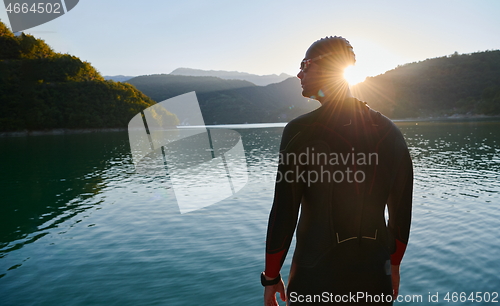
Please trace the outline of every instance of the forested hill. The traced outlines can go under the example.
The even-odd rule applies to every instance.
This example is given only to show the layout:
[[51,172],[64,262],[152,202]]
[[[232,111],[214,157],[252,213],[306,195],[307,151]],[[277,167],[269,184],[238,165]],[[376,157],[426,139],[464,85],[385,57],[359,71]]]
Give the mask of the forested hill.
[[298,78],[290,78],[278,83],[265,86],[257,86],[247,81],[237,80],[226,80],[215,77],[201,76],[185,76],[164,74],[137,77],[127,81],[141,91],[158,102],[191,91],[196,91],[201,110],[206,124],[260,123],[279,122],[286,122],[319,106],[317,101],[305,99],[301,95],[301,87]]
[[392,118],[464,115],[500,115],[500,50],[495,50],[468,54],[455,54],[438,58],[428,59],[424,61],[402,65],[381,75],[367,79],[353,88],[354,95],[362,100],[367,101],[369,105]]
[[[68,128],[126,128],[131,118],[142,110],[156,103],[129,84],[107,81],[88,63],[68,54],[56,53],[42,40],[23,34],[17,37],[0,21],[0,131],[38,130]],[[165,125],[175,125],[178,121],[174,115],[165,113],[169,119],[165,121]]]
[[[369,78],[365,81],[353,87],[353,95],[367,102],[370,106],[391,118],[406,118],[463,115],[469,116],[478,115],[500,115],[500,50],[461,55],[457,54],[403,65],[378,76]],[[257,86],[249,82],[236,80],[224,80],[216,77],[184,76],[169,74],[136,77],[127,81],[158,102],[191,91],[196,91],[205,120],[207,124],[270,122],[285,122],[318,106],[318,102],[311,102],[301,97],[300,83],[297,78],[291,78],[279,83],[263,86]]]
[[[88,63],[68,54],[56,53],[42,40],[23,34],[17,37],[0,21],[0,131],[37,130],[64,128],[126,128],[131,118],[142,110],[163,100],[192,91],[196,92],[206,124],[286,122],[319,106],[317,101],[305,99],[301,95],[300,81],[296,78],[290,78],[278,83],[262,86],[243,80],[229,80],[211,76],[192,76],[165,74],[135,77],[123,83],[106,80]],[[456,54],[403,65],[378,76],[369,78],[352,89],[354,95],[391,118],[466,115],[500,115],[500,50],[460,55]],[[166,125],[174,125],[181,119],[167,113],[169,120],[165,121]]]

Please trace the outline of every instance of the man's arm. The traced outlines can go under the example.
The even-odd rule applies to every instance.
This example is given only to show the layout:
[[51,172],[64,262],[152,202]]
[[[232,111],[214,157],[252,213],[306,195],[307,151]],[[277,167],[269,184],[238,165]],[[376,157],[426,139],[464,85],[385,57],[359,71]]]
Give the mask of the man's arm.
[[[296,172],[301,171],[294,158],[286,158],[288,154],[295,154],[293,141],[297,138],[297,133],[292,132],[290,127],[288,126],[284,129],[280,151],[280,159],[275,189],[275,194],[273,203],[269,218],[267,233],[266,246],[265,275],[268,280],[274,279],[278,276],[290,246],[297,222],[302,193],[303,183],[296,180]],[[276,292],[280,293],[282,300],[286,300],[284,285],[282,279],[278,284],[271,286],[266,286],[264,294],[265,301],[265,305],[277,305],[275,296]]]
[[394,238],[395,249],[391,256],[391,268],[393,288],[393,294],[395,298],[399,292],[400,270],[400,264],[404,255],[408,242],[410,231],[412,204],[413,178],[413,168],[410,156],[406,144],[403,139],[397,144],[402,152],[402,156],[396,166],[397,172],[388,201],[389,221],[388,228]]

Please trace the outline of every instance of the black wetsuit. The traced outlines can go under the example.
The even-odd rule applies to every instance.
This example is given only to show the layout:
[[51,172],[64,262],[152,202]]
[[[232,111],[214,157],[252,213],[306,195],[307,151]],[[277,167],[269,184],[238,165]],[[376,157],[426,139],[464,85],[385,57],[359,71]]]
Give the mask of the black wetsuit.
[[[322,305],[335,299],[350,294],[348,302],[356,301],[360,304],[369,304],[369,299],[353,299],[351,294],[366,294],[384,296],[392,294],[390,263],[398,265],[402,259],[409,236],[411,216],[413,175],[411,159],[403,136],[393,122],[357,99],[351,98],[342,101],[331,101],[323,104],[319,109],[295,119],[286,126],[283,132],[274,201],[269,220],[266,245],[266,275],[273,277],[278,275],[290,245],[300,211],[300,218],[297,228],[297,241],[288,283],[287,294],[293,306],[309,300],[315,295],[323,300],[311,304]],[[384,214],[387,204],[389,215],[388,226]]]

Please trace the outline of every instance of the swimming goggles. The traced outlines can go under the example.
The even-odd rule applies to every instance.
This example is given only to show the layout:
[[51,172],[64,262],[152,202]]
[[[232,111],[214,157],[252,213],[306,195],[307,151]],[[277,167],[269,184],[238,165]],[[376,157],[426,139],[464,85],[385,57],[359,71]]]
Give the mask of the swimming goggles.
[[301,62],[300,66],[300,70],[303,72],[306,72],[312,63],[313,62],[319,60],[332,54],[330,51],[329,53],[323,54],[325,55],[320,55],[314,58],[310,59],[305,59]]

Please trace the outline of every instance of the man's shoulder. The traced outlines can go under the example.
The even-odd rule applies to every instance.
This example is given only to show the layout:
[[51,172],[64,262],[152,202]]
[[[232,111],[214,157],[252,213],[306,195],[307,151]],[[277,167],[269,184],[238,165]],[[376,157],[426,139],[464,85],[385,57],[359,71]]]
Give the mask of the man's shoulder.
[[406,141],[402,132],[396,124],[389,118],[374,109],[370,108],[369,110],[372,123],[374,124],[379,131],[379,134],[384,136],[384,138],[392,140],[398,150],[407,150],[407,146]]
[[[288,147],[288,145],[293,139],[297,140],[299,139],[303,139],[302,137],[310,132],[311,128],[317,120],[318,114],[318,109],[313,111],[299,116],[292,120],[288,122],[284,128],[282,136],[282,144],[286,144],[285,147]],[[301,135],[301,137],[297,136]]]
[[306,127],[311,125],[317,121],[318,113],[319,108],[308,113],[299,116],[293,119],[286,124],[285,129],[286,130],[290,130],[301,129],[306,128]]
[[287,125],[302,124],[302,125],[306,124],[310,124],[314,122],[317,119],[320,108],[317,108],[317,109],[299,116],[291,120]]
[[401,142],[405,143],[404,135],[394,121],[389,118],[378,111],[370,107],[364,101],[368,108],[368,113],[369,123],[378,130],[378,134],[384,135],[393,139],[397,139]]
[[370,121],[371,121],[373,125],[390,129],[394,129],[399,130],[394,122],[389,118],[375,109],[371,108],[367,103],[362,101],[362,103],[366,104],[368,109]]

